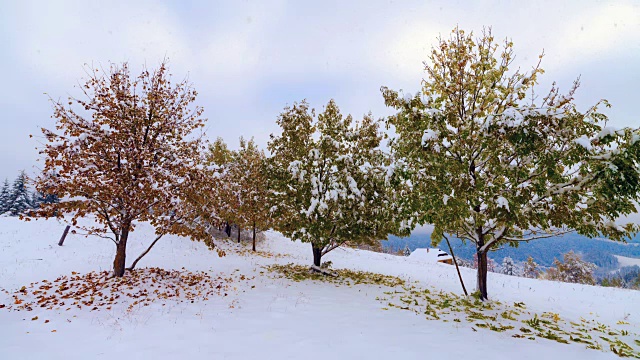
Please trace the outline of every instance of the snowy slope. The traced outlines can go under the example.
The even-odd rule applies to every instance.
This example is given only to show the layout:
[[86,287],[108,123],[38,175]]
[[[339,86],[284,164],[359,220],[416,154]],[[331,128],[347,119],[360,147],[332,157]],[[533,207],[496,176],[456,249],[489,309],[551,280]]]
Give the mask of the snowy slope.
[[[614,359],[619,358],[609,351],[590,350],[579,344],[566,345],[543,339],[535,340],[515,339],[506,334],[483,330],[475,331],[468,324],[425,320],[412,312],[396,309],[382,310],[384,304],[374,299],[384,291],[376,286],[366,285],[348,287],[310,281],[296,282],[264,274],[264,264],[311,263],[311,245],[292,242],[275,233],[268,233],[266,242],[259,245],[262,256],[251,256],[225,240],[218,241],[227,251],[227,256],[220,258],[202,244],[174,236],[165,237],[139,265],[207,272],[209,274],[236,277],[226,296],[215,296],[206,301],[153,303],[149,306],[92,311],[88,309],[15,311],[0,310],[0,359],[112,359],[120,356],[135,359],[249,359],[253,358],[274,359],[408,359],[429,358],[458,359],[472,356],[476,359],[498,359],[516,357],[520,359]],[[115,247],[109,240],[69,235],[62,248],[55,245],[65,226],[53,220],[25,223],[13,218],[0,218],[0,286],[12,293],[32,282],[77,272],[110,269]],[[591,318],[610,325],[624,319],[636,333],[640,327],[640,292],[636,291],[549,282],[489,273],[489,297],[504,302],[524,301],[530,310],[538,312],[552,311],[577,322],[580,317]],[[336,268],[350,268],[400,276],[415,281],[423,287],[461,293],[454,267],[407,258],[350,249],[338,249],[326,256]],[[152,239],[152,228],[142,223],[133,234],[128,253],[130,262]],[[473,288],[474,272],[462,268],[467,287]],[[0,304],[10,304],[12,297],[0,293]],[[239,281],[240,274],[248,280]]]
[[613,255],[619,260],[620,266],[640,266],[640,259],[635,258],[631,258],[617,255]]

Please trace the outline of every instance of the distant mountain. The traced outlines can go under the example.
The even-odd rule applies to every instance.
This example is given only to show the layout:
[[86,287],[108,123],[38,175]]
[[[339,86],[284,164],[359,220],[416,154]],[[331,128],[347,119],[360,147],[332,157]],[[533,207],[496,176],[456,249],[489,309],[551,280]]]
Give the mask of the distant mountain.
[[[520,243],[517,248],[506,246],[496,251],[489,253],[489,257],[500,264],[503,258],[508,256],[519,262],[526,261],[529,256],[533,257],[536,262],[543,266],[552,266],[554,259],[562,259],[562,255],[572,250],[583,255],[586,260],[593,262],[600,267],[613,268],[617,267],[617,260],[611,255],[618,255],[635,258],[640,258],[640,236],[637,236],[627,243],[616,242],[605,239],[592,239],[576,234],[572,234],[559,237],[535,240],[528,243]],[[403,249],[406,245],[412,250],[418,248],[431,247],[430,234],[415,234],[405,238],[390,236],[388,240],[382,242],[383,247],[395,250]],[[464,243],[455,238],[450,240],[454,253],[458,257],[470,260],[475,252],[474,246],[468,242]],[[446,242],[442,242],[439,246],[442,250],[449,252]]]

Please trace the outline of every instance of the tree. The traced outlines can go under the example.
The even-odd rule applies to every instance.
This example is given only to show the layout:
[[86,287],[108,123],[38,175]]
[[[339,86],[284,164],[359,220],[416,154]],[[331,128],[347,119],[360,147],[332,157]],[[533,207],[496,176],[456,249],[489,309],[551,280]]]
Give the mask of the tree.
[[501,273],[504,274],[512,276],[516,276],[517,274],[517,269],[515,264],[512,258],[510,257],[504,257],[502,264]]
[[209,150],[207,154],[206,161],[209,170],[217,185],[212,190],[209,194],[212,198],[219,220],[220,225],[224,224],[224,230],[229,238],[231,235],[231,223],[235,221],[235,217],[237,212],[234,206],[235,199],[234,194],[237,192],[236,185],[231,176],[230,169],[234,159],[234,155],[233,151],[229,150],[227,144],[219,136],[213,143],[209,145]]
[[252,250],[256,251],[256,232],[268,228],[270,219],[269,190],[267,185],[268,177],[268,171],[265,153],[260,150],[252,139],[247,141],[240,137],[240,148],[236,151],[229,150],[223,140],[219,138],[210,146],[209,159],[211,165],[213,165],[219,180],[218,193],[219,210],[223,219],[235,223],[238,227],[238,243],[240,240],[240,229],[252,229],[253,235]]
[[266,157],[263,151],[259,150],[253,139],[247,142],[242,137],[240,140],[240,148],[236,153],[236,165],[232,170],[232,176],[239,185],[237,197],[238,201],[238,213],[240,216],[237,221],[239,227],[247,229],[252,229],[252,250],[256,252],[256,231],[268,229],[270,222],[269,190],[267,186],[268,176],[268,171]]
[[607,126],[607,117],[598,111],[598,106],[609,104],[603,101],[583,112],[578,111],[572,100],[580,82],[575,82],[567,94],[561,95],[555,84],[543,98],[533,91],[541,72],[540,61],[528,71],[513,70],[513,43],[507,39],[501,47],[495,41],[490,29],[483,31],[479,39],[456,28],[449,39],[440,39],[425,65],[426,74],[420,93],[402,95],[383,86],[382,91],[386,105],[399,111],[387,120],[397,135],[391,142],[392,153],[406,164],[400,173],[413,185],[412,194],[405,199],[406,217],[418,224],[433,224],[432,241],[437,245],[447,233],[473,243],[478,257],[477,286],[482,299],[487,299],[487,253],[504,245],[517,246],[520,242],[561,235],[574,230],[589,237],[605,236],[618,241],[638,230],[636,225],[619,226],[614,222],[619,216],[635,212],[640,180],[637,170],[640,145],[638,131],[626,128],[617,130]]
[[[64,199],[57,203],[44,203],[39,214],[49,217],[71,214],[71,223],[87,233],[111,239],[117,247],[113,265],[115,277],[124,276],[127,243],[137,221],[149,221],[156,229],[156,238],[151,245],[132,265],[136,264],[164,234],[171,233],[190,236],[197,239],[208,237],[206,230],[198,220],[197,206],[188,200],[206,183],[201,167],[199,152],[202,147],[201,135],[195,132],[203,127],[202,108],[190,106],[196,98],[197,93],[186,80],[173,84],[164,61],[155,72],[144,69],[138,77],[133,77],[126,62],[119,66],[112,64],[108,72],[88,69],[88,78],[81,88],[86,98],[69,98],[68,103],[52,100],[56,130],[41,129],[48,142],[40,152],[44,157],[44,171],[36,183],[36,190]],[[92,213],[96,220],[94,224],[80,225],[76,220]]]
[[27,174],[22,170],[15,180],[13,184],[8,203],[7,209],[12,216],[19,216],[25,213],[29,209],[33,208],[31,201],[31,197],[27,188]]
[[30,202],[33,208],[36,209],[40,207],[41,205],[45,200],[45,198],[41,193],[37,191],[33,191],[31,194],[31,198]]
[[9,210],[10,200],[11,195],[9,182],[6,178],[2,188],[0,192],[0,215],[3,214]]
[[314,266],[320,266],[322,256],[344,244],[372,244],[377,240],[386,238],[394,229],[394,204],[385,182],[389,160],[379,148],[382,137],[378,129],[378,123],[368,115],[354,125],[351,116],[343,117],[333,99],[317,117],[305,101],[286,108],[276,121],[283,131],[280,136],[272,135],[268,147],[273,156],[270,160],[270,186],[273,190],[273,215],[275,228],[292,239],[310,243],[312,248]]
[[563,262],[561,262],[556,259],[554,262],[554,267],[549,268],[545,274],[545,278],[551,280],[573,283],[595,285],[595,280],[593,274],[596,265],[582,260],[580,255],[571,251],[563,255]]
[[524,264],[523,271],[523,276],[529,278],[538,278],[540,272],[538,268],[538,265],[530,255],[527,260]]

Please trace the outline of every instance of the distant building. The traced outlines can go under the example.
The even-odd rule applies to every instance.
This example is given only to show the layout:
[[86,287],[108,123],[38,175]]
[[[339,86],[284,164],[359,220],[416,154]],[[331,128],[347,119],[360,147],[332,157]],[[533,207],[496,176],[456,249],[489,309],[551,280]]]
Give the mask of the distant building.
[[443,263],[453,265],[453,258],[447,253],[439,249],[435,248],[418,248],[413,251],[407,258],[428,262],[432,262]]

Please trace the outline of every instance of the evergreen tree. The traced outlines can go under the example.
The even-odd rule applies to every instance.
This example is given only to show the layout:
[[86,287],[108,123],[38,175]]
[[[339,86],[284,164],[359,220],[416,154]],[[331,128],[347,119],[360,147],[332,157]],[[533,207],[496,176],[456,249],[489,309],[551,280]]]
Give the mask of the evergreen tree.
[[27,174],[22,170],[15,180],[13,184],[11,192],[10,203],[8,207],[8,210],[12,216],[18,216],[24,213],[28,210],[33,208],[31,201],[31,197],[27,188]]
[[31,205],[33,209],[36,209],[40,207],[42,203],[44,203],[45,198],[44,197],[41,193],[37,191],[33,191],[31,194]]
[[42,199],[41,204],[54,204],[59,203],[59,198],[54,194],[45,194]]
[[8,179],[5,179],[5,181],[2,187],[2,189],[0,193],[0,215],[3,214],[9,210],[10,204],[11,195],[10,186]]
[[516,275],[516,267],[512,258],[510,257],[505,257],[503,260],[502,264],[501,273],[504,274],[514,276]]

